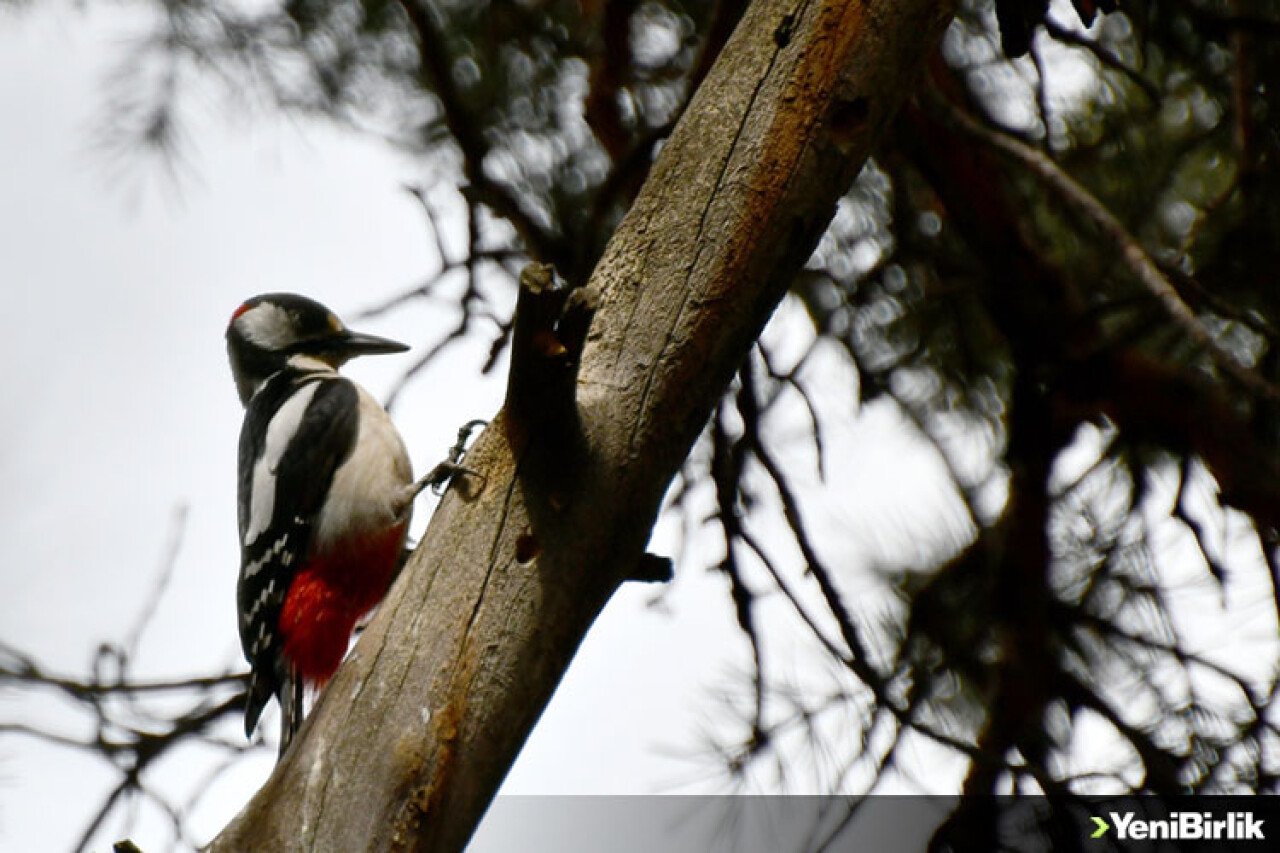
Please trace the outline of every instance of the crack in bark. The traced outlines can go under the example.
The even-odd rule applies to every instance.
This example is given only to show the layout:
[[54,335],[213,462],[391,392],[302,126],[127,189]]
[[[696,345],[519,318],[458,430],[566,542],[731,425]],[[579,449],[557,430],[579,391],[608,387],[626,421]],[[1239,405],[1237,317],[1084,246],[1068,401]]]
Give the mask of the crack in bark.
[[[307,849],[314,849],[320,825],[323,820],[325,802],[329,785],[334,772],[331,770],[321,778],[321,789],[316,800],[317,804],[313,814],[304,806],[302,813],[302,835],[309,835]],[[318,749],[311,769],[308,775],[308,789],[311,788],[312,779],[318,774],[322,772],[325,766],[323,749]],[[315,820],[308,820],[309,816],[313,816]]]
[[488,568],[474,607],[469,615],[463,631],[459,653],[466,647],[467,640],[481,607],[486,592],[493,574],[497,569],[497,562],[503,534],[509,518],[515,492],[520,480],[520,472],[523,458],[515,464],[507,492],[502,504],[502,512],[496,527],[488,561]]
[[[640,259],[636,265],[641,273],[647,266],[647,261],[654,246],[655,240],[650,234],[649,227],[654,217],[652,209],[646,209],[636,214],[643,217],[643,222],[636,230],[645,235],[643,246],[639,252]],[[640,312],[639,301],[633,300],[618,335],[620,341],[627,340]],[[614,350],[610,373],[611,375],[618,370],[620,362],[628,350],[623,346],[617,346]],[[620,283],[620,275],[607,287],[610,291]],[[643,275],[636,275],[639,280],[633,286],[643,286]]]
[[[712,209],[720,198],[719,194],[744,132],[751,119],[761,91],[773,72],[783,48],[775,47],[772,56],[757,80],[735,132],[712,183],[713,188],[700,214],[695,239],[696,250],[693,258],[685,268],[683,294],[663,343],[658,349],[652,363],[647,366],[645,381],[639,400],[639,412],[645,412],[657,376],[679,328],[693,290],[690,285],[707,245],[702,240]],[[635,419],[628,441],[628,449],[634,449],[637,437],[650,423],[642,417]]]

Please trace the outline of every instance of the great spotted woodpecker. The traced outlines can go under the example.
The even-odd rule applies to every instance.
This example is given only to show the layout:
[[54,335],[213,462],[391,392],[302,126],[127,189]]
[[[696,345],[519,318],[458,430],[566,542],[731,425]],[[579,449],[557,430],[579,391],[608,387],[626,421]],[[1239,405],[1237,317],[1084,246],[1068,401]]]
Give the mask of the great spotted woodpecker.
[[245,713],[245,734],[251,737],[265,705],[274,693],[282,709],[281,756],[302,722],[304,686],[319,688],[333,675],[346,652],[355,624],[383,598],[400,562],[414,499],[422,485],[414,483],[404,443],[385,411],[368,392],[336,371],[344,362],[359,355],[401,352],[409,348],[394,341],[348,330],[333,312],[313,300],[290,294],[267,294],[251,298],[234,311],[226,333],[229,357],[239,396],[246,409],[239,444],[239,525],[241,560],[238,588],[239,630],[243,650],[252,669]]

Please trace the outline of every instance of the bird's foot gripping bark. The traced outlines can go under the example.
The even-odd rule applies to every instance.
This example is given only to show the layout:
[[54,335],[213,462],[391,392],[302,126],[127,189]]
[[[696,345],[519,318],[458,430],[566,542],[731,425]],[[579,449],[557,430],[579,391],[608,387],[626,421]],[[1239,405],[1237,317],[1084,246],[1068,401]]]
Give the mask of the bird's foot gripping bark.
[[433,492],[439,495],[455,477],[466,476],[482,478],[479,473],[466,467],[462,463],[471,434],[477,427],[485,426],[487,422],[480,419],[472,419],[459,428],[456,442],[449,450],[445,459],[438,463],[422,478],[413,485],[412,496],[415,497],[428,487],[432,488]]

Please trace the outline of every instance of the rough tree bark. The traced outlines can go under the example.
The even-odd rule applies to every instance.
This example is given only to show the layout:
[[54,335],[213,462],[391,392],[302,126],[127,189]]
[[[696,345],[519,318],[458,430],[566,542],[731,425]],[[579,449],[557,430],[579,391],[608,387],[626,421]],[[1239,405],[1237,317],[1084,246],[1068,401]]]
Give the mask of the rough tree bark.
[[[953,14],[955,0],[756,0],[665,146],[633,208],[616,233],[581,299],[575,297],[558,328],[535,306],[516,320],[529,334],[515,343],[508,401],[466,460],[482,477],[466,477],[446,495],[405,572],[266,785],[212,844],[212,851],[462,850],[591,624],[620,583],[638,572],[662,496],[727,384],[813,246]],[[548,297],[528,291],[532,305]]]

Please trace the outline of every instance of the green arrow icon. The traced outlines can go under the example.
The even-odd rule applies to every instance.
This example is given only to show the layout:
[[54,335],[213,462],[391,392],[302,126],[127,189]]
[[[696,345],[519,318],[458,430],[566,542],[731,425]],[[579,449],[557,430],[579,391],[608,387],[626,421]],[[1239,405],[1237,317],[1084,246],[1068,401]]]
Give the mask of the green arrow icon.
[[1090,837],[1095,839],[1100,837],[1106,833],[1110,828],[1109,824],[1103,819],[1096,816],[1091,817],[1097,828]]

